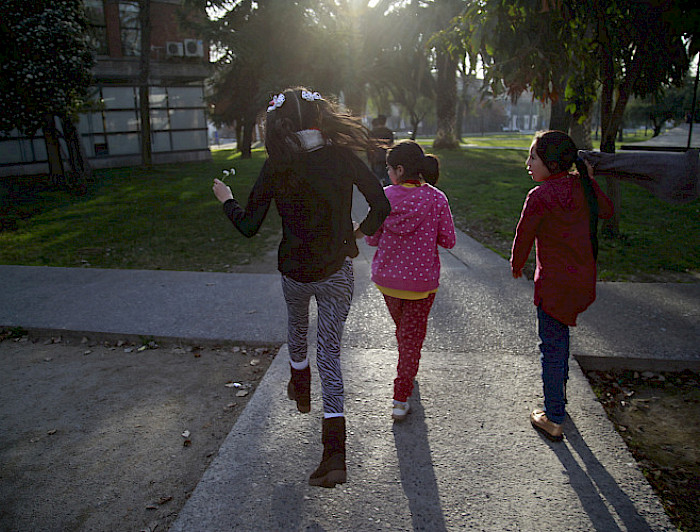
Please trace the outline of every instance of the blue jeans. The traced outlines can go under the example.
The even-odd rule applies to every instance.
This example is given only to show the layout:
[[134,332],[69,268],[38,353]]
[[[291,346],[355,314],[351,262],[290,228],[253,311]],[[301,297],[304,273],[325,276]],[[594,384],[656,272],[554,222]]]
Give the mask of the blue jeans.
[[544,401],[544,409],[548,419],[557,424],[562,424],[566,416],[565,406],[566,402],[565,386],[568,379],[569,339],[569,327],[546,313],[539,305],[537,311],[539,336],[541,340],[540,344]]

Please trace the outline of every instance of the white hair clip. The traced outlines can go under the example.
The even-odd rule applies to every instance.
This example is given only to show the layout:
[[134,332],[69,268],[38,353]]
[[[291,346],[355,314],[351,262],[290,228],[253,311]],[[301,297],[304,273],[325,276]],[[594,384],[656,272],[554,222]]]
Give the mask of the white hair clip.
[[309,101],[319,100],[322,99],[322,98],[319,92],[312,92],[304,90],[302,90],[301,95],[304,100]]
[[282,106],[282,105],[285,101],[285,97],[283,93],[278,94],[280,95],[273,96],[272,100],[269,103],[267,108],[267,112],[270,112]]

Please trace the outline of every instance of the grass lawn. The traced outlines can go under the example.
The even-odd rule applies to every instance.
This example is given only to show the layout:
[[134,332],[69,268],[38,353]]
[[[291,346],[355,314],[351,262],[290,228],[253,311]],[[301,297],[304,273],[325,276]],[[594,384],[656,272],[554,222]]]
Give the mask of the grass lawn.
[[[240,235],[225,217],[211,191],[212,178],[221,176],[221,170],[236,166],[237,175],[226,179],[239,199],[245,200],[264,159],[264,150],[258,149],[251,160],[243,160],[231,150],[213,151],[213,162],[156,166],[152,169],[127,168],[96,171],[96,181],[85,196],[77,197],[35,186],[36,178],[0,179],[0,213],[3,229],[0,233],[0,264],[205,271],[240,271],[241,267],[274,253],[279,242],[280,223],[273,207],[258,236],[248,239]],[[613,241],[601,239],[599,266],[601,280],[652,280],[677,278],[678,272],[700,272],[700,202],[677,206],[665,204],[638,187],[622,183],[622,239]],[[449,197],[456,223],[460,229],[504,256],[508,256],[515,226],[526,194],[533,185],[524,168],[526,152],[516,149],[499,150],[471,148],[455,152],[438,152],[442,165],[442,175],[439,185]],[[529,138],[513,140],[529,145]]]
[[[679,278],[678,273],[700,272],[700,200],[684,205],[672,205],[662,202],[640,187],[623,182],[621,186],[622,202],[621,230],[622,238],[613,240],[600,238],[599,261],[599,278],[603,280],[628,280],[647,281]],[[463,231],[505,257],[509,256],[513,236],[526,193],[534,186],[525,169],[526,154],[519,150],[468,149],[457,152],[439,152],[442,171],[438,186],[448,195],[456,225]],[[528,271],[532,272],[534,268],[532,255]],[[600,184],[605,191],[605,182]]]
[[213,177],[221,177],[222,170],[236,165],[237,173],[234,179],[226,178],[237,197],[245,199],[264,159],[264,153],[258,150],[252,160],[242,160],[230,151],[214,152],[213,162],[155,166],[150,170],[138,168],[125,168],[96,171],[96,181],[85,196],[77,197],[49,190],[42,190],[29,194],[22,190],[22,182],[14,181],[10,197],[2,197],[3,205],[9,200],[15,212],[6,217],[17,229],[0,232],[0,263],[73,267],[88,266],[107,268],[187,270],[198,271],[231,271],[235,265],[244,265],[277,246],[280,225],[274,208],[258,235],[250,239],[242,237],[224,215],[211,189]]

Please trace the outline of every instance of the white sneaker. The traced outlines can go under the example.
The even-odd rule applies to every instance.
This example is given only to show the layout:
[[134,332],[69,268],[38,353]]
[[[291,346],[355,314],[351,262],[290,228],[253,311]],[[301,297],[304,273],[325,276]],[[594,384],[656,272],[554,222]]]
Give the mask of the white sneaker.
[[395,400],[393,406],[392,414],[392,418],[396,421],[403,421],[406,417],[410,411],[410,407],[408,401],[404,402],[400,402]]

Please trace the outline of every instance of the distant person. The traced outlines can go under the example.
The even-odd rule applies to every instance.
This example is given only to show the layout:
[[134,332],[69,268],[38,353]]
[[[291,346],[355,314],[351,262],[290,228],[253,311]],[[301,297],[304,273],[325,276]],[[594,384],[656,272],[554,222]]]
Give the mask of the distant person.
[[383,186],[387,186],[391,184],[388,175],[386,165],[386,154],[387,150],[394,142],[394,132],[386,126],[387,116],[380,114],[378,117],[372,120],[372,126],[371,135],[380,142],[380,146],[372,150],[368,151],[368,158],[373,172]]
[[[576,317],[594,302],[596,296],[597,218],[610,218],[613,214],[613,204],[589,173],[585,162],[577,156],[577,148],[569,136],[559,131],[546,131],[535,134],[526,165],[531,178],[540,185],[528,192],[516,231],[510,261],[513,278],[520,278],[534,241],[536,248],[536,269],[534,279],[534,303],[537,307],[544,399],[544,410],[534,410],[530,416],[532,426],[553,441],[561,441],[563,437],[562,425],[566,416],[566,382],[568,378],[569,343],[569,326],[576,326]],[[578,173],[569,172],[574,164]]]
[[[390,212],[390,203],[366,164],[353,152],[366,150],[372,143],[368,129],[352,116],[342,113],[318,93],[295,87],[274,96],[267,109],[265,143],[268,156],[243,210],[229,188],[219,179],[214,180],[213,192],[223,204],[224,212],[243,235],[251,237],[257,233],[273,200],[282,222],[282,238],[278,254],[278,267],[282,275],[282,286],[288,314],[288,340],[291,376],[287,389],[289,398],[296,401],[297,410],[304,413],[310,412],[311,371],[309,366],[307,338],[310,299],[315,296],[318,309],[318,338],[317,367],[321,379],[324,416],[322,426],[323,455],[320,465],[309,477],[309,484],[331,488],[346,481],[346,424],[344,414],[344,390],[340,358],[341,337],[352,299],[354,282],[352,258],[359,254],[355,239],[374,234]],[[369,203],[369,212],[357,228],[350,216],[354,184]]]
[[434,186],[439,176],[439,160],[432,155],[425,155],[420,145],[411,140],[404,140],[394,145],[387,153],[386,162],[392,185],[384,189],[391,204],[391,212],[377,232],[365,238],[368,245],[377,247],[371,266],[371,278],[382,294],[395,325],[399,356],[393,394],[392,416],[395,421],[402,421],[410,411],[409,399],[419,367],[422,346],[426,335],[428,317],[439,286],[440,266],[438,247],[453,248],[456,242],[454,225],[447,197]]

